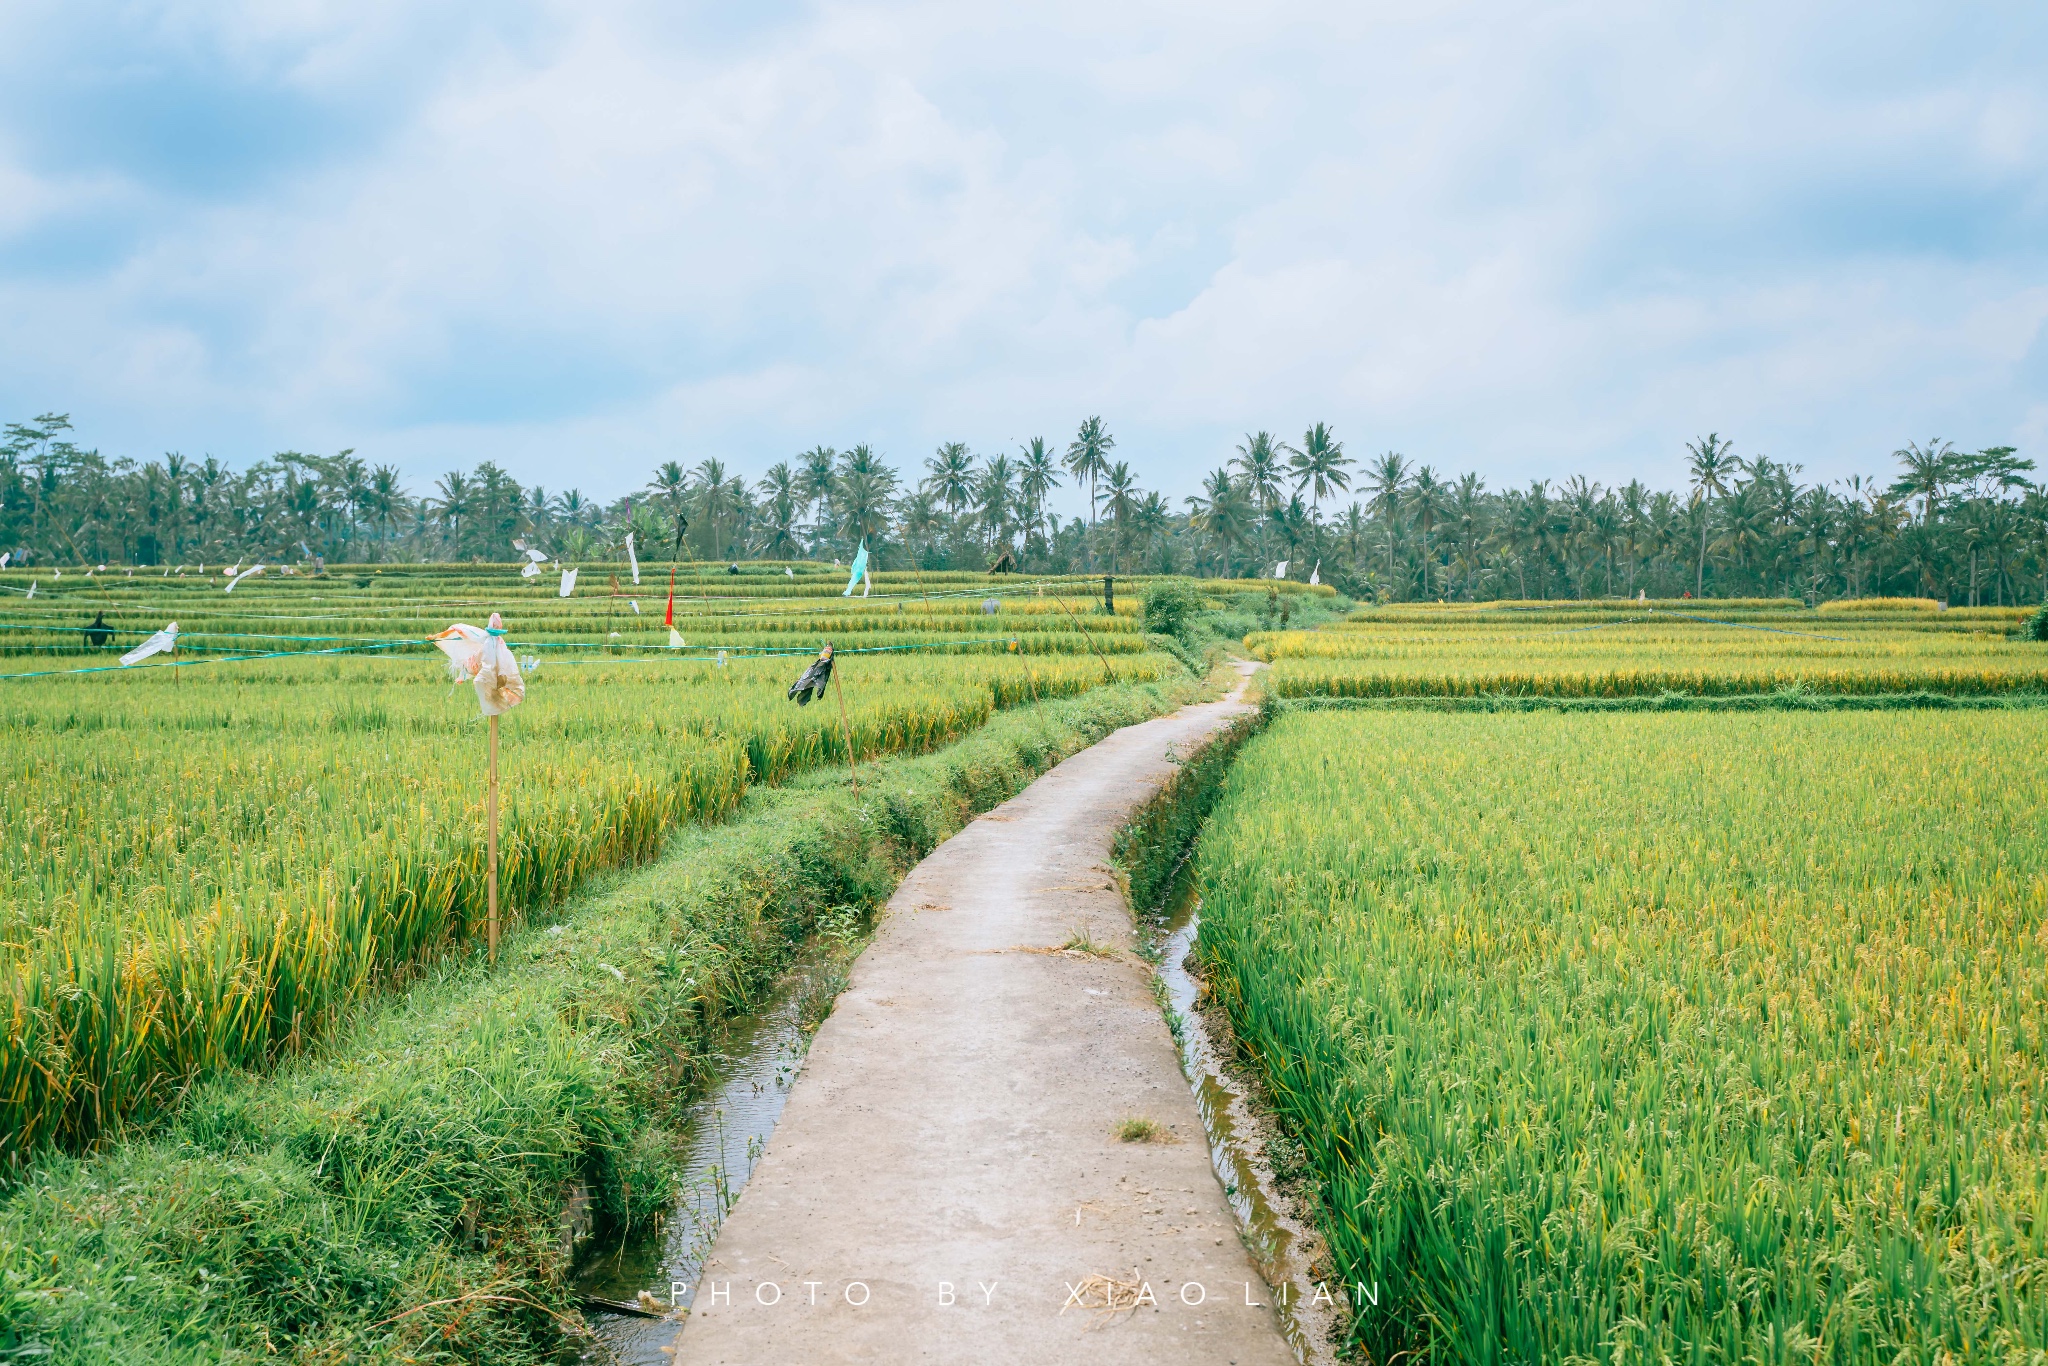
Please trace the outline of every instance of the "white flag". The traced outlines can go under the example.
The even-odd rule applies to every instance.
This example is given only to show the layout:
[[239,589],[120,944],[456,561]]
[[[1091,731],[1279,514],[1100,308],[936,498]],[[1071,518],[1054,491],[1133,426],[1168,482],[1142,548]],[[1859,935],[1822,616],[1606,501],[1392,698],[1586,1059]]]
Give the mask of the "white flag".
[[793,579],[793,568],[787,567],[785,569],[785,576]]
[[231,593],[236,586],[246,579],[264,572],[265,566],[261,564],[257,564],[235,576],[224,591]]
[[630,533],[625,537],[625,547],[628,554],[633,584],[637,586],[640,582],[640,574],[635,547],[634,534]]
[[679,649],[685,646],[684,639],[675,628],[669,627],[669,649]]
[[6,568],[11,558],[11,552],[0,553],[0,569]]
[[1319,586],[1320,582],[1319,577],[1319,560],[1312,570],[1308,583],[1312,586]]
[[26,594],[26,599],[33,599],[36,593],[37,587],[37,582],[32,580],[31,585]]
[[1282,561],[1277,564],[1274,576],[1275,578],[1284,580],[1287,576],[1287,572],[1289,567],[1289,561]]
[[175,651],[178,631],[177,623],[173,621],[120,658],[121,667],[129,667],[155,654]]
[[540,571],[540,567],[538,563],[530,561],[521,569],[521,578],[530,578],[537,577]]
[[563,571],[558,595],[563,598],[567,598],[571,596],[574,590],[578,571],[574,569],[568,569]]
[[548,558],[544,553],[532,548],[523,547],[526,559],[533,564],[545,563]]
[[637,599],[629,599],[632,610],[636,615],[640,614],[640,608]]

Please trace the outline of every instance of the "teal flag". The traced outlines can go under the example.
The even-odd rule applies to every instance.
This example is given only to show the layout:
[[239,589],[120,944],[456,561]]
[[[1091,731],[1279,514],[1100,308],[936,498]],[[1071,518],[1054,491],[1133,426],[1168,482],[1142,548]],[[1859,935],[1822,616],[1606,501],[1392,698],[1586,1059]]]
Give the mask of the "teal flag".
[[[841,596],[851,596],[855,584],[863,582],[867,575],[868,551],[864,538],[852,563],[849,582]],[[867,588],[863,586],[863,597],[867,596]]]

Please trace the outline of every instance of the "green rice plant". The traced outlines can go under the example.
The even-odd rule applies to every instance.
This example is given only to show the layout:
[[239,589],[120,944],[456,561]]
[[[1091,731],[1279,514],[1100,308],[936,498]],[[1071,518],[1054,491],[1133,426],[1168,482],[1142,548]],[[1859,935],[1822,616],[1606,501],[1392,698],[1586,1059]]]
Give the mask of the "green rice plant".
[[[450,685],[436,652],[310,655],[192,667],[155,661],[135,669],[0,681],[0,897],[0,1010],[0,1163],[55,1143],[75,1148],[164,1110],[194,1078],[295,1052],[364,994],[475,938],[485,910],[484,731],[471,690]],[[808,654],[733,658],[543,650],[530,633],[514,630],[515,648],[544,655],[523,706],[504,717],[500,896],[511,917],[557,902],[593,870],[650,858],[679,823],[723,819],[752,783],[777,782],[808,769],[926,750],[975,730],[1000,708],[1179,673],[1170,658],[1138,649],[1013,654],[1001,648],[937,655],[914,650],[842,655],[833,697],[800,709],[783,694]],[[367,640],[390,626],[355,602],[322,630]],[[898,645],[930,642],[927,630],[889,634]],[[303,582],[273,590],[273,597],[312,596]]]
[[1266,687],[1280,697],[1515,696],[1618,697],[1674,691],[1716,696],[1802,686],[1828,693],[1939,692],[1969,695],[2048,690],[2048,659],[1997,629],[1913,631],[1832,625],[1755,629],[1673,620],[1669,616],[1562,627],[1498,621],[1366,627],[1318,632],[1262,633],[1246,638],[1251,654],[1274,662]]
[[1816,610],[1824,615],[1872,612],[1935,612],[1942,607],[1936,599],[1907,597],[1874,597],[1836,600],[1820,604]]
[[1214,991],[1318,1170],[1322,1224],[1352,1299],[1363,1358],[1469,1362],[2040,1362],[2048,1345],[2048,793],[2036,779],[2048,714],[2025,712],[1431,715],[1360,711],[1286,714],[1244,749],[1199,845],[1200,943]]

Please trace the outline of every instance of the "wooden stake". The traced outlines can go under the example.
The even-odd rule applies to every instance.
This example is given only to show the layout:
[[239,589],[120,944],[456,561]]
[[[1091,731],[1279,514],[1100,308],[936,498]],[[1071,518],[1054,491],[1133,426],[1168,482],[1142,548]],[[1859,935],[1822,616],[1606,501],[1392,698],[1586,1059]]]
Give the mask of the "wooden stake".
[[832,679],[832,684],[842,721],[842,732],[847,746],[849,765],[857,804],[860,799],[860,789],[857,764],[841,688],[836,658]]
[[1053,594],[1055,601],[1067,615],[1091,651],[1105,669],[1105,682],[1114,683],[1114,674],[1107,660],[1095,646],[1091,636],[1080,624],[1055,586]]
[[488,908],[488,952],[490,961],[494,963],[499,937],[498,884],[498,760],[499,716],[489,716],[489,752],[487,798],[488,834],[487,904]]

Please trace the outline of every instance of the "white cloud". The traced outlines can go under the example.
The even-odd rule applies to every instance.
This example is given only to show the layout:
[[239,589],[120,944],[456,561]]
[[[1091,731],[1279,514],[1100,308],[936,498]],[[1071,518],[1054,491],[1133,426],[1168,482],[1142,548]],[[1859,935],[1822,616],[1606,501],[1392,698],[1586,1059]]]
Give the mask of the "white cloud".
[[[1732,9],[1673,17],[1611,2],[1562,6],[822,5],[748,17],[647,6],[538,6],[480,22],[468,10],[324,5],[165,8],[129,24],[123,45],[193,79],[222,71],[325,134],[216,190],[107,153],[51,165],[31,113],[0,111],[0,311],[37,324],[0,337],[0,400],[10,415],[68,405],[88,435],[140,455],[169,445],[247,458],[279,446],[351,446],[421,476],[491,457],[533,481],[610,492],[639,485],[653,460],[717,455],[750,472],[817,442],[875,441],[908,466],[950,436],[992,448],[1103,412],[1146,479],[1181,494],[1248,429],[1332,421],[1358,454],[1385,448],[1502,480],[1569,473],[1672,479],[1679,442],[1710,425],[1824,475],[1872,468],[1905,437],[1939,431],[1966,443],[2041,437],[2042,377],[2021,365],[2048,314],[2038,279],[2048,198],[2048,119],[2034,79],[2044,28],[2027,10],[1941,22],[1915,11]],[[50,13],[3,36],[73,54],[95,16]],[[111,224],[110,246],[83,252],[63,234]]]

